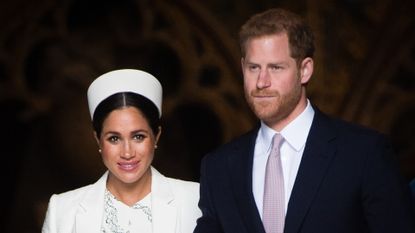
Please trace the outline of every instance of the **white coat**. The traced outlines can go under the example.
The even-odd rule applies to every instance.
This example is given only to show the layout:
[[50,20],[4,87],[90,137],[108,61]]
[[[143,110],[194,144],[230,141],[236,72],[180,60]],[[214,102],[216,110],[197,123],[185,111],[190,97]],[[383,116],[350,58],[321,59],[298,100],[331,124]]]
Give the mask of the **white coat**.
[[[50,199],[46,215],[42,229],[42,233],[87,233],[100,232],[104,210],[104,194],[106,187],[106,182],[108,175],[108,170],[96,183],[60,194],[54,194]],[[153,233],[192,233],[196,225],[197,218],[201,216],[201,212],[198,207],[199,193],[199,185],[198,183],[174,179],[165,177],[152,167],[151,200]]]

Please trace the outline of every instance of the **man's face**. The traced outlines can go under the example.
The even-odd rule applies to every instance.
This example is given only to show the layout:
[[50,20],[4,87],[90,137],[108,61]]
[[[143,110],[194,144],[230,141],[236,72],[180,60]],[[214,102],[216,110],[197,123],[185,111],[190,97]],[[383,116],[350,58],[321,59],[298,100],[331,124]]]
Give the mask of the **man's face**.
[[[286,125],[299,114],[305,107],[306,100],[305,93],[303,86],[308,80],[308,78],[303,78],[302,72],[304,60],[299,69],[295,60],[290,55],[288,36],[284,33],[274,35],[264,36],[252,39],[246,43],[246,56],[241,60],[244,79],[245,96],[249,105],[259,119],[263,120],[269,127],[280,128]],[[300,104],[305,106],[299,106]]]

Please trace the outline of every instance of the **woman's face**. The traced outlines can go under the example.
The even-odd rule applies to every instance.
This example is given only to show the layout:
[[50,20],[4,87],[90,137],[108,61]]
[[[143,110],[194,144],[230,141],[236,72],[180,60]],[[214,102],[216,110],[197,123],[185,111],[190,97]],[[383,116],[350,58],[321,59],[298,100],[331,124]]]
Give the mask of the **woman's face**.
[[120,183],[125,184],[138,184],[149,180],[151,176],[150,168],[154,155],[155,146],[160,136],[160,132],[155,136],[144,116],[136,107],[126,107],[112,111],[104,121],[100,138],[96,138],[102,151],[101,152],[102,158],[105,165],[109,171],[109,177],[108,182],[112,182],[112,184]]

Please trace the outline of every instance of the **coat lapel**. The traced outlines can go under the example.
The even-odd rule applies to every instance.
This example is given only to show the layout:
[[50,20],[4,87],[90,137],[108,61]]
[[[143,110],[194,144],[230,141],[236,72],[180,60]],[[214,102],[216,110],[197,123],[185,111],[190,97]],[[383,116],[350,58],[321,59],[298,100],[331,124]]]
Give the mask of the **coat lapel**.
[[75,228],[77,233],[99,232],[100,228],[102,224],[102,219],[104,208],[104,195],[108,173],[107,171],[96,183],[92,185],[88,191],[85,194],[82,200],[79,204],[78,212],[75,217],[76,219]]
[[329,125],[329,119],[316,109],[314,118],[306,144],[303,156],[289,202],[287,212],[284,233],[293,233],[298,232],[316,194],[331,162],[336,151],[336,147],[334,142],[335,134]]
[[[174,233],[176,230],[177,214],[177,210],[172,191],[171,191],[166,178],[153,168],[152,168],[152,201],[153,233]],[[104,202],[104,196],[108,171],[98,180],[84,196],[79,205],[78,213],[76,215],[76,224],[75,228],[77,233],[99,232],[102,222]]]
[[256,129],[246,134],[234,149],[234,153],[230,153],[228,160],[228,166],[231,178],[231,184],[233,188],[237,206],[240,210],[241,216],[248,232],[265,233],[255,202],[252,190],[252,171],[255,142],[259,128]]
[[152,168],[152,217],[153,233],[172,233],[176,232],[177,224],[177,208],[172,190],[170,188],[167,178],[160,174],[156,169]]

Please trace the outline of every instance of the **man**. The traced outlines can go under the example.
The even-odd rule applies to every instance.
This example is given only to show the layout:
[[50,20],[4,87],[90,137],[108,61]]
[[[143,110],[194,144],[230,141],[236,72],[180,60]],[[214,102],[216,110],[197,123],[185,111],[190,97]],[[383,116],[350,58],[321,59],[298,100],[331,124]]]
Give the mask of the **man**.
[[247,101],[260,122],[257,128],[225,145],[203,159],[201,169],[201,195],[199,205],[204,215],[198,221],[195,233],[216,233],[220,232],[251,233],[298,233],[332,233],[389,232],[414,233],[413,211],[410,206],[409,190],[399,173],[393,158],[392,149],[382,135],[368,129],[330,118],[311,105],[306,95],[306,86],[313,73],[313,59],[314,45],[312,32],[300,17],[290,12],[280,9],[272,9],[251,17],[242,27],[240,33],[240,43],[242,54],[241,62],[244,79],[244,88]]
[[413,178],[410,183],[409,186],[410,184],[411,195],[412,193],[412,200],[414,208],[415,208],[415,178]]

